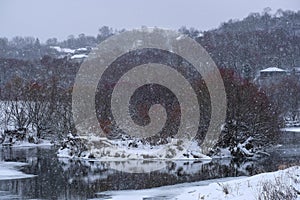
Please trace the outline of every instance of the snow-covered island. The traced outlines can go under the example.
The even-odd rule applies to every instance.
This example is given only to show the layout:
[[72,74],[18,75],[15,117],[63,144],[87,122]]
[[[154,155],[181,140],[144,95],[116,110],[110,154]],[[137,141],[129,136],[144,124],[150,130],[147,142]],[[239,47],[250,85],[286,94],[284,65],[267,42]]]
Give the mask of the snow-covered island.
[[131,139],[123,137],[122,139],[114,140],[110,140],[106,138],[101,137],[93,136],[86,138],[80,137],[78,136],[76,137],[71,134],[69,134],[67,138],[62,142],[61,147],[58,151],[58,156],[68,158],[75,158],[105,160],[109,160],[113,161],[120,160],[138,160],[140,159],[147,160],[210,160],[211,158],[201,153],[201,149],[196,142],[192,142],[188,143],[188,148],[185,148],[183,141],[175,139],[170,139],[169,143],[164,145],[157,145],[155,146],[138,139]]

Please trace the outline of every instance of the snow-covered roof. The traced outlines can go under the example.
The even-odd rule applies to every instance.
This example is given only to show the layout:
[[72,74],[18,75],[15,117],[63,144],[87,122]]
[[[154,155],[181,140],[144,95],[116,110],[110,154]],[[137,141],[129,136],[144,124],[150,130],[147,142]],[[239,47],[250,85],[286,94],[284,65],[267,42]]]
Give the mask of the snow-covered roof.
[[300,127],[289,127],[287,128],[280,129],[283,131],[290,132],[295,132],[300,133]]
[[58,46],[50,46],[50,48],[54,49],[59,52],[68,53],[74,53],[75,51],[75,50],[67,48],[62,48]]
[[79,48],[75,50],[79,51],[87,51],[89,49],[85,48]]
[[83,54],[78,54],[74,55],[70,58],[73,59],[79,59],[89,57],[87,55]]
[[286,70],[280,68],[274,67],[271,67],[264,69],[259,72],[286,72]]

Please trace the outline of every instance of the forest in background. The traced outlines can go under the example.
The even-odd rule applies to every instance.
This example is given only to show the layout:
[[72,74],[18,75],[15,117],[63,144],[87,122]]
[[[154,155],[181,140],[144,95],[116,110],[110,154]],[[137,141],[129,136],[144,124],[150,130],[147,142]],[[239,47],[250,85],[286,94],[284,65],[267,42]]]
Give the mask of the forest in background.
[[[207,31],[201,31],[194,28],[181,27],[178,31],[193,38],[207,50],[221,71],[225,86],[228,100],[227,117],[219,144],[222,148],[228,145],[235,146],[246,141],[251,137],[255,146],[259,146],[276,141],[278,131],[283,124],[284,117],[290,105],[287,100],[300,94],[300,86],[299,81],[290,81],[293,87],[288,86],[289,81],[282,83],[289,88],[288,93],[285,87],[279,86],[271,89],[278,95],[271,98],[253,82],[259,70],[272,66],[287,69],[300,66],[300,12],[278,10],[274,15],[266,8],[263,13],[253,13],[242,20],[231,20],[221,24],[219,28]],[[59,41],[55,38],[48,39],[45,43],[41,43],[38,38],[16,36],[10,40],[0,37],[0,96],[3,102],[0,106],[3,116],[1,124],[3,130],[8,130],[13,123],[15,129],[30,128],[36,131],[37,136],[50,135],[64,137],[70,132],[76,132],[72,119],[71,106],[71,93],[76,73],[80,66],[80,62],[72,60],[69,55],[64,52],[58,51],[53,47],[67,48],[73,50],[81,48],[92,49],[105,39],[124,30],[114,30],[106,25],[100,28],[97,36],[88,36],[81,34],[76,37],[71,35],[65,41]],[[283,101],[274,101],[275,98]]]

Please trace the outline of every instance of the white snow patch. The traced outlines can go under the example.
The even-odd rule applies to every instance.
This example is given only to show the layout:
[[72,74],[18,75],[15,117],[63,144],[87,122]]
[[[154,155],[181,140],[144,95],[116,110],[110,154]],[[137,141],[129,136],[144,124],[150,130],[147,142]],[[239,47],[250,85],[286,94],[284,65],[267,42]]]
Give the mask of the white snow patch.
[[300,134],[300,127],[289,127],[281,129],[282,131],[291,132],[299,132]]
[[72,56],[71,55],[71,59],[79,59],[89,57],[87,55],[83,54],[77,54]]
[[75,50],[77,51],[87,51],[87,48],[79,48],[77,49]]
[[62,48],[58,46],[50,46],[50,48],[54,49],[59,52],[66,53],[71,53],[71,54],[75,52],[75,50],[67,48]]
[[9,180],[16,179],[31,178],[35,176],[36,175],[26,174],[17,169],[23,166],[27,165],[27,163],[15,162],[0,162],[0,180]]
[[186,38],[188,36],[182,35],[179,36],[175,39],[177,40],[181,40]]
[[262,72],[286,72],[286,70],[280,68],[274,67],[270,67],[268,68],[267,68],[263,70],[259,71]]

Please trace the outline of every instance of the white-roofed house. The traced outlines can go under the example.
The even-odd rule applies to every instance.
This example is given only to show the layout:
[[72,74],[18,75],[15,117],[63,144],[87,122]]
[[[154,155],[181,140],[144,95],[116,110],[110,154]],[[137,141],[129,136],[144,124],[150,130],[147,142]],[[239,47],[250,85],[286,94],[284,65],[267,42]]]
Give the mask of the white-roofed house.
[[279,83],[284,78],[288,75],[288,71],[284,69],[276,67],[270,67],[259,71],[259,73],[258,82],[260,86],[270,86],[270,85]]
[[71,55],[71,60],[77,62],[81,63],[84,59],[88,57],[88,55],[84,54],[76,54],[72,56]]

